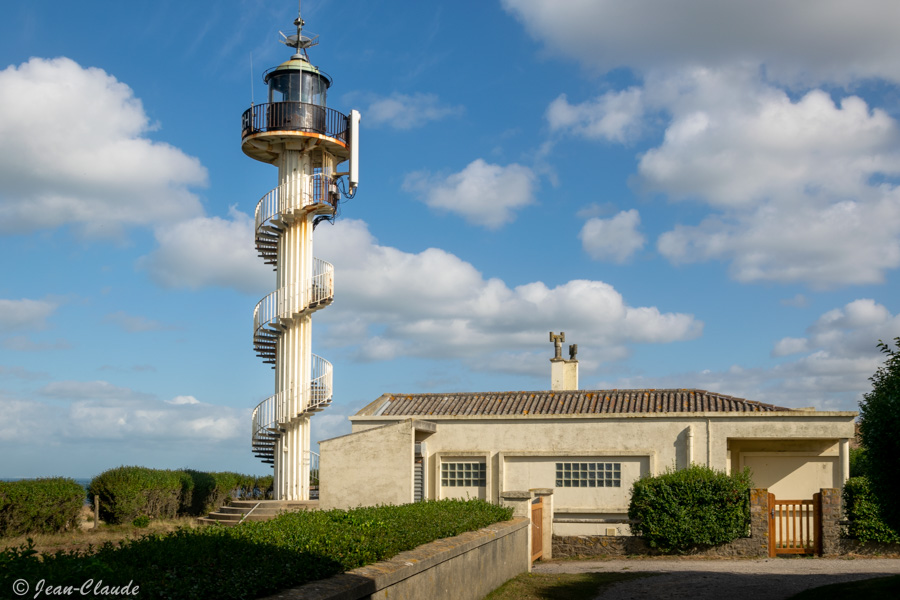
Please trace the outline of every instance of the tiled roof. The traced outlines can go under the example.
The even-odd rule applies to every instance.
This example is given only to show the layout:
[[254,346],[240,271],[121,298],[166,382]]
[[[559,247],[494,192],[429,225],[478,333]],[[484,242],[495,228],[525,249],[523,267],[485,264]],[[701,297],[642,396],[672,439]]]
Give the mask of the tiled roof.
[[571,415],[624,413],[745,412],[759,412],[790,411],[791,409],[696,389],[662,389],[616,390],[533,391],[430,394],[385,394],[358,412],[357,416],[496,415]]

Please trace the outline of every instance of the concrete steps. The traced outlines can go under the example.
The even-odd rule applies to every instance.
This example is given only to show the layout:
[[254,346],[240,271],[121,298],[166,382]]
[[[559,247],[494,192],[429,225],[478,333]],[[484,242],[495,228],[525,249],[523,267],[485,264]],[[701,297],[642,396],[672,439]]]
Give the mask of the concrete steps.
[[251,500],[236,500],[221,507],[207,516],[198,519],[199,523],[212,525],[217,523],[224,526],[236,526],[241,520],[248,521],[264,521],[269,520],[284,512],[293,512],[305,510],[314,510],[318,508],[318,500],[302,501],[290,501],[268,500],[257,501]]

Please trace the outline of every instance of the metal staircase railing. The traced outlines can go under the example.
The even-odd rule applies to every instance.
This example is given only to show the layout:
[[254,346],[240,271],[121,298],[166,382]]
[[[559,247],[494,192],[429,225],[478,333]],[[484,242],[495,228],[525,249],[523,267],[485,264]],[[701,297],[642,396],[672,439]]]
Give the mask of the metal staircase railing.
[[334,268],[332,264],[319,259],[313,259],[313,275],[302,286],[292,285],[283,287],[269,294],[258,303],[254,310],[253,333],[253,346],[258,355],[265,363],[274,364],[276,356],[277,337],[283,332],[282,319],[289,319],[308,312],[314,312],[332,303],[334,294]]
[[286,221],[291,219],[294,212],[312,206],[316,206],[326,211],[333,211],[338,197],[337,187],[332,177],[322,172],[302,177],[299,183],[301,187],[300,194],[287,193],[285,183],[271,190],[259,200],[255,210],[255,241],[258,254],[266,263],[277,267],[277,254],[278,238],[284,229]]
[[299,394],[293,391],[281,391],[267,398],[254,408],[252,415],[252,449],[255,455],[265,463],[274,464],[275,449],[281,434],[282,426],[295,419],[321,411],[331,403],[333,386],[333,370],[330,362],[313,354],[311,368],[311,386]]

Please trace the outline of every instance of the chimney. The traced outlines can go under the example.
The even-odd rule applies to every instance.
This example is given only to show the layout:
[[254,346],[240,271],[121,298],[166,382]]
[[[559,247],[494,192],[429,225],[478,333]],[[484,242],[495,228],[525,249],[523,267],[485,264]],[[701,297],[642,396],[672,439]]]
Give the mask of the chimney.
[[578,390],[578,362],[576,358],[577,350],[577,344],[573,344],[569,345],[569,359],[564,359],[561,354],[562,350],[562,345],[565,341],[565,331],[556,336],[551,330],[550,335],[550,342],[555,344],[555,353],[554,357],[550,359],[551,365],[551,390],[555,391],[574,390]]

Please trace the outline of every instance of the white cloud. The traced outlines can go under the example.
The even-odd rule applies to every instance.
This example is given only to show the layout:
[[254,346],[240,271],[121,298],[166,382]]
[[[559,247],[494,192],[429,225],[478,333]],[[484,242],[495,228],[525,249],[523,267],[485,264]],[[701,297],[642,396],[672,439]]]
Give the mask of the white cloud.
[[49,378],[49,374],[45,372],[34,372],[19,366],[9,367],[0,365],[0,377],[10,377],[23,380],[30,381],[45,379]]
[[401,130],[406,130],[424,126],[427,122],[441,120],[447,117],[461,115],[465,109],[461,106],[442,105],[436,94],[417,93],[410,95],[395,92],[389,96],[383,97],[371,97],[368,107],[363,113],[367,125],[375,127],[384,126]]
[[67,380],[51,382],[38,390],[38,394],[51,398],[67,400],[92,399],[92,400],[105,399],[130,400],[149,400],[151,396],[139,393],[124,387],[116,386],[108,382],[99,380],[95,381],[84,381]]
[[209,286],[217,286],[236,289],[242,292],[260,294],[273,287],[274,279],[270,266],[265,264],[257,255],[254,243],[254,218],[231,207],[228,218],[212,217],[198,217],[167,226],[157,228],[155,234],[159,247],[150,254],[141,258],[138,263],[141,268],[146,269],[155,282],[164,287],[197,289]]
[[745,66],[728,69],[699,69],[647,78],[645,96],[672,116],[661,144],[640,158],[638,183],[646,190],[665,193],[671,199],[691,200],[707,205],[714,212],[695,225],[678,225],[658,238],[658,251],[677,264],[721,259],[730,262],[730,275],[742,282],[767,281],[804,282],[816,288],[882,282],[885,271],[900,265],[900,189],[889,183],[873,183],[900,174],[900,129],[892,118],[853,95],[835,104],[826,93],[816,89],[793,101],[785,92],[760,81],[757,71]]
[[675,374],[658,377],[631,377],[601,383],[599,387],[679,387],[695,387],[788,407],[814,406],[821,410],[857,410],[862,395],[871,389],[869,378],[885,360],[876,346],[879,339],[887,341],[900,335],[900,315],[893,315],[883,306],[870,299],[859,299],[824,314],[809,327],[805,338],[783,338],[774,344],[772,356],[800,355],[788,361],[769,368],[746,368],[736,365],[725,371],[704,370],[696,373]]
[[[698,197],[717,207],[746,208],[763,199],[774,198],[789,202],[798,197],[815,198],[824,194],[837,198],[853,197],[867,187],[867,182],[874,174],[900,174],[896,145],[900,138],[896,122],[881,109],[870,110],[862,99],[850,95],[836,105],[825,91],[813,90],[795,102],[783,91],[761,83],[753,69],[735,68],[711,71],[702,69],[647,80],[648,94],[658,94],[659,102],[674,113],[662,145],[643,154],[639,164],[639,173],[645,186],[654,191],[663,191],[675,198]],[[677,96],[671,96],[670,87],[677,87]]]
[[606,260],[618,263],[624,263],[643,247],[646,238],[637,230],[640,223],[640,217],[637,210],[632,209],[627,211],[621,211],[612,218],[606,219],[595,217],[588,220],[582,228],[579,234],[583,248],[593,260]]
[[797,293],[794,297],[790,298],[783,299],[779,302],[785,306],[789,306],[799,308],[804,308],[809,305],[809,301],[807,297],[802,294]]
[[93,237],[118,237],[125,226],[149,225],[174,221],[202,213],[198,198],[189,189],[206,184],[207,173],[201,163],[175,147],[143,137],[153,128],[133,90],[99,68],[84,68],[67,58],[47,59],[33,58],[26,63],[0,70],[0,140],[0,232],[14,233],[73,224],[82,234]]
[[117,311],[117,312],[109,314],[104,317],[104,321],[113,324],[130,333],[150,331],[161,331],[177,329],[175,326],[169,325],[138,315],[130,315],[124,311]]
[[58,339],[52,342],[36,341],[24,335],[12,336],[3,339],[1,344],[3,348],[19,352],[42,352],[54,350],[66,350],[72,348],[72,344],[64,339]]
[[[38,442],[43,439],[86,440],[128,440],[133,443],[144,441],[196,444],[201,443],[238,442],[244,439],[246,434],[247,411],[202,403],[192,396],[178,396],[169,401],[160,401],[151,395],[104,381],[55,381],[38,389],[38,395],[51,400],[69,402],[66,408],[32,399],[28,400],[0,397],[0,408],[6,416],[0,424],[0,440],[15,439]],[[14,423],[17,439],[7,435],[13,430],[5,424]]]
[[514,211],[534,203],[535,176],[531,169],[517,164],[503,166],[487,163],[481,159],[476,159],[460,172],[443,178],[425,171],[410,173],[405,179],[403,186],[404,191],[417,193],[429,207],[459,215],[471,224],[483,226],[489,229],[497,229],[515,219]]
[[609,92],[593,100],[574,105],[569,103],[566,94],[561,94],[547,108],[546,115],[551,131],[561,131],[586,138],[620,142],[627,142],[637,137],[641,129],[641,121],[644,113],[641,89],[633,87],[626,90]]
[[637,343],[667,343],[694,338],[702,332],[702,324],[689,314],[660,312],[656,307],[631,307],[612,286],[601,281],[574,280],[551,288],[539,281],[511,288],[499,279],[486,279],[472,265],[449,253],[433,248],[414,254],[378,244],[363,221],[343,220],[316,235],[317,252],[335,265],[338,282],[335,304],[317,318],[330,329],[325,337],[332,346],[355,348],[359,359],[382,360],[404,356],[463,359],[475,365],[499,353],[528,353],[544,346],[548,331],[563,329],[583,348],[592,347],[618,358],[627,355],[627,346]]
[[168,404],[177,405],[188,405],[201,404],[195,397],[191,396],[177,396],[171,400],[164,401]]
[[38,330],[47,328],[47,318],[51,316],[58,307],[58,303],[48,300],[18,299],[20,300],[0,299],[0,334],[9,332],[25,330]]
[[798,338],[786,337],[778,341],[772,351],[772,356],[780,357],[806,352],[808,349],[808,340],[804,338]]
[[900,47],[894,26],[900,19],[900,5],[893,0],[862,0],[852,3],[836,0],[757,0],[753,2],[723,2],[719,0],[634,0],[627,2],[612,0],[502,0],[503,7],[521,21],[533,37],[542,42],[553,52],[572,57],[601,72],[621,67],[643,70],[655,68],[678,68],[695,65],[714,66],[742,61],[766,63],[768,78],[786,83],[832,81],[840,83],[874,76],[900,82],[900,65],[896,60]]

